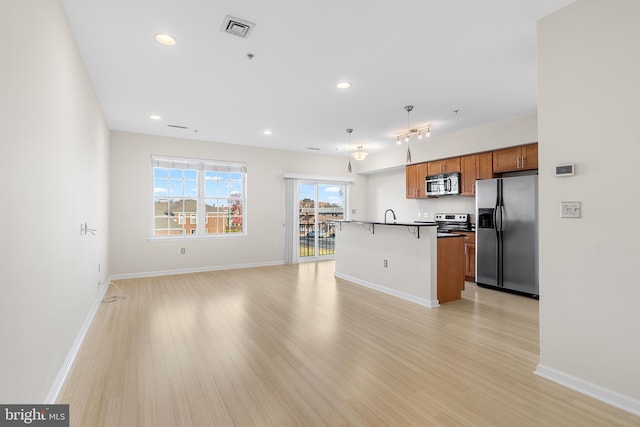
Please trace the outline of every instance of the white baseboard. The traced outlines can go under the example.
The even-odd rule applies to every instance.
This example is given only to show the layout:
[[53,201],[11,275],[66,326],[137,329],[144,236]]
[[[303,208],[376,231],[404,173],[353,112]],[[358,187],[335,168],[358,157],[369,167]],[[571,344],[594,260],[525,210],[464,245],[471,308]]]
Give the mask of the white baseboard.
[[421,298],[373,283],[369,282],[336,272],[333,276],[353,283],[362,286],[396,297],[421,305],[430,308],[435,308],[440,306],[438,300],[429,300]]
[[619,393],[599,386],[550,367],[538,364],[535,371],[537,375],[599,400],[608,404],[636,415],[640,416],[640,401]]
[[43,403],[52,404],[57,402],[58,397],[67,378],[69,372],[73,364],[88,330],[91,325],[111,280],[108,277],[106,282],[100,285],[96,299],[81,328],[71,348],[68,353],[66,358],[55,379]]
[[111,275],[111,280],[116,280],[136,278],[153,277],[171,275],[186,274],[222,270],[239,269],[270,266],[284,265],[284,260],[280,261],[275,261],[260,263],[237,264],[227,265],[213,266],[192,268],[176,269],[133,273]]

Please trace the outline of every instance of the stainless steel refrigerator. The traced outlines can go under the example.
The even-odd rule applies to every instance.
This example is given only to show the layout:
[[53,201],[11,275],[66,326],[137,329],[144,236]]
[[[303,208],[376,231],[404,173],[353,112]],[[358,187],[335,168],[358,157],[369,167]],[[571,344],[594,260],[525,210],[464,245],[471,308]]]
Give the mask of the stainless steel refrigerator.
[[538,254],[538,175],[532,175],[476,181],[476,282],[481,285],[525,293],[537,297],[539,293]]

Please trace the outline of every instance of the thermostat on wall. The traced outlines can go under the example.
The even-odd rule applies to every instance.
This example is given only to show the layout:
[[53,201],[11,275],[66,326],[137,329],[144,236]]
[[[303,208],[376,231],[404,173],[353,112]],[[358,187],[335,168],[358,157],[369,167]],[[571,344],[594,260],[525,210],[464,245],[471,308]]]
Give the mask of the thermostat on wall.
[[573,176],[575,168],[573,163],[569,163],[571,164],[560,164],[555,166],[555,176],[561,176],[559,177],[569,176]]

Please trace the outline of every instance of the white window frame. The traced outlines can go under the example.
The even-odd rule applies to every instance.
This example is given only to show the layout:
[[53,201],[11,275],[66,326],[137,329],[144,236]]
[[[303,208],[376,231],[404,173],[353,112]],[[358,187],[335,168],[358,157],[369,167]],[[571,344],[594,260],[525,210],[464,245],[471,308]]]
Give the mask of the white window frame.
[[[247,235],[247,167],[245,162],[233,162],[190,158],[186,158],[152,155],[151,162],[152,211],[150,233],[150,239],[174,239],[231,238]],[[197,174],[197,213],[196,218],[197,232],[193,234],[184,233],[173,235],[156,235],[156,215],[155,206],[157,198],[155,194],[154,167],[195,170]],[[208,219],[206,212],[205,176],[207,171],[242,173],[242,194],[239,198],[242,205],[242,232],[213,233],[209,234],[207,229]],[[190,215],[188,222],[192,224]],[[183,214],[186,220],[187,215]]]

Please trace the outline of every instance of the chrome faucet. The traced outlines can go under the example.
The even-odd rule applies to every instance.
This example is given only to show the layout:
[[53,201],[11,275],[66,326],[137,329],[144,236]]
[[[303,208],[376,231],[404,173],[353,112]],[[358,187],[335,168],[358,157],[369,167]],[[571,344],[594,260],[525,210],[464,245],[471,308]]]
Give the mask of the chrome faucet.
[[387,223],[387,213],[390,212],[392,213],[393,219],[395,223],[396,220],[396,216],[393,210],[392,209],[388,209],[385,211],[384,218],[384,222]]

